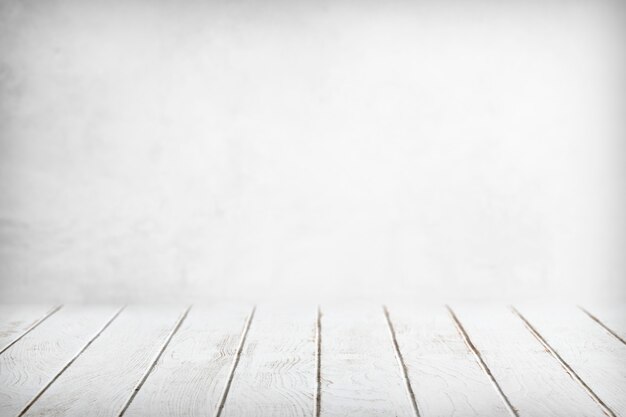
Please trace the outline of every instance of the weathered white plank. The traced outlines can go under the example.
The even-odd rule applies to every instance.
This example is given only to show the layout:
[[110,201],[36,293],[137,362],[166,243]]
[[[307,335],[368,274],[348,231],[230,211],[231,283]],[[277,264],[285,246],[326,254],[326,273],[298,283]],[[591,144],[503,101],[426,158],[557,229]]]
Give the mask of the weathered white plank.
[[605,416],[600,407],[565,371],[526,328],[522,321],[508,308],[488,306],[483,307],[453,306],[452,308],[466,332],[504,393],[521,416],[537,417],[554,416],[572,417],[577,416]]
[[114,315],[118,311],[119,307],[88,307],[66,306],[35,329],[26,335],[8,349],[0,357],[0,416],[15,416],[49,383],[61,372],[64,368],[98,333]]
[[235,306],[217,305],[206,307],[194,306],[142,387],[124,414],[125,417],[136,417],[213,416],[228,377],[247,317],[251,311],[251,306]]
[[27,412],[26,416],[62,416],[66,417],[117,416],[126,404],[136,386],[150,368],[171,332],[175,327],[183,311],[180,307],[137,307],[133,306],[125,309],[100,337],[86,350],[32,406]]
[[60,307],[37,305],[0,305],[0,353],[4,352],[9,346],[52,314],[54,314]]
[[316,387],[315,344],[315,334],[317,310],[314,306],[306,306],[294,307],[283,305],[281,306],[262,306],[258,307],[246,339],[244,350],[234,374],[233,380],[221,416],[226,417],[246,417],[250,416],[263,417],[267,416],[286,417],[313,416],[314,396]]
[[623,343],[626,344],[626,303],[617,303],[613,304],[599,304],[585,305],[580,307],[590,318],[595,321],[607,331]]
[[573,306],[518,306],[517,309],[532,327],[554,352],[554,356],[558,356],[575,374],[574,378],[579,377],[591,391],[591,395],[595,394],[615,415],[626,415],[626,346],[584,315],[581,310]]
[[507,416],[508,409],[462,337],[445,307],[426,307],[399,305],[388,306],[389,317],[393,324],[397,341],[405,363],[421,417],[438,416]]
[[396,358],[387,323],[381,306],[354,306],[322,308],[321,331],[321,417],[340,416],[371,417],[378,416],[413,416],[414,414],[401,369]]

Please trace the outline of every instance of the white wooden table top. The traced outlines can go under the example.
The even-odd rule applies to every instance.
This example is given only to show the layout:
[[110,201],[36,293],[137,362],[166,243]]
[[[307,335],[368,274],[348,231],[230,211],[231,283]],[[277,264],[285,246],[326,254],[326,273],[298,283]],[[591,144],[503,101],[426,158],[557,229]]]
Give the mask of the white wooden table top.
[[270,416],[542,416],[626,416],[626,304],[571,306],[542,305],[488,306],[457,305],[434,307],[402,305],[257,305],[218,304],[207,306],[0,306],[0,416],[112,416],[145,417],[208,416],[239,417]]

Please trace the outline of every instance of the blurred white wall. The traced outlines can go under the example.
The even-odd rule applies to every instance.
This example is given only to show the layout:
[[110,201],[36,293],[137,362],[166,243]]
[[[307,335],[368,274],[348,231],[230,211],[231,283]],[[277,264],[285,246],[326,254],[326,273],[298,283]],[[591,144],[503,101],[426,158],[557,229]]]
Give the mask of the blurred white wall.
[[607,0],[352,1],[154,0],[1,0],[0,11],[0,301],[59,300],[77,301],[295,297],[329,298],[420,299],[571,297],[577,299],[626,297],[625,159],[624,110],[626,88],[624,4]]

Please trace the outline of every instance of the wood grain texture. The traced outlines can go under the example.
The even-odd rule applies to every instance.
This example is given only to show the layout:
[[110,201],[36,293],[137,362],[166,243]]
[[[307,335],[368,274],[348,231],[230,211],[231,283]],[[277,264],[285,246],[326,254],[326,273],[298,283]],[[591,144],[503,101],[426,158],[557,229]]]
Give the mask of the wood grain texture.
[[248,416],[267,417],[308,417],[313,416],[315,391],[316,387],[315,340],[316,310],[315,306],[259,306],[256,311],[254,320],[249,331],[242,355],[234,374],[234,378],[221,415],[225,417],[244,417]]
[[522,306],[516,308],[532,326],[545,340],[549,345],[572,370],[615,415],[626,415],[626,346],[584,315],[582,311],[572,306]]
[[505,394],[520,416],[525,417],[561,416],[566,417],[581,416],[605,416],[600,407],[592,399],[564,370],[525,327],[522,321],[506,307],[451,306],[460,322]]
[[34,398],[97,333],[117,311],[118,307],[88,307],[66,306],[12,346],[0,357],[0,416],[15,416]]
[[626,304],[586,304],[580,307],[591,319],[595,321],[607,331],[623,343],[626,344]]
[[388,309],[398,343],[405,363],[421,416],[507,416],[508,410],[456,328],[447,310],[443,307],[425,307],[401,305],[390,305]]
[[357,416],[361,417],[390,416],[408,417],[414,415],[410,399],[405,386],[401,369],[396,359],[384,314],[381,306],[369,305],[367,306],[333,307],[326,308],[322,305],[321,334],[321,416]]
[[0,305],[0,352],[4,352],[9,346],[44,319],[58,310],[59,306],[33,305]]
[[212,416],[216,407],[229,374],[230,368],[247,317],[252,307],[238,306],[214,305],[216,306],[194,306],[144,384],[125,413],[124,417]]
[[[107,417],[232,417],[421,416],[512,416],[531,417],[626,416],[626,344],[578,307],[554,305],[484,306],[458,305],[451,308],[392,304],[385,310],[378,305],[321,306],[277,304],[256,307],[231,303],[195,307],[188,311],[185,307],[134,306],[119,312],[118,306],[67,306],[49,316],[0,355],[0,417],[32,416]],[[624,306],[612,305],[601,308],[586,305],[591,315],[618,330]],[[38,318],[14,320],[29,329]],[[4,311],[36,311],[27,306]]]
[[118,415],[131,395],[136,385],[150,367],[184,309],[179,307],[127,307],[109,327],[59,378],[33,405],[25,415],[29,416],[102,417],[114,417]]

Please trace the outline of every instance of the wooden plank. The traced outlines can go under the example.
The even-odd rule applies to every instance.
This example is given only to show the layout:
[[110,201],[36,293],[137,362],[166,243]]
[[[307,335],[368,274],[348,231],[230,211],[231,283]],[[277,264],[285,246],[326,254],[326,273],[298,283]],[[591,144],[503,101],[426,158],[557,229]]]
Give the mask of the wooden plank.
[[214,413],[229,375],[231,365],[236,352],[247,317],[251,311],[251,307],[217,305],[203,307],[195,306],[191,309],[187,318],[156,365],[151,374],[124,414],[125,417],[210,416]]
[[183,311],[180,307],[139,307],[133,306],[125,309],[100,337],[84,352],[32,406],[24,415],[31,416],[63,416],[67,417],[116,416],[124,409],[134,390],[151,367],[179,322]]
[[67,364],[89,343],[108,322],[120,308],[114,307],[88,307],[66,306],[12,346],[0,357],[0,415],[14,416],[20,413],[23,408],[62,371]]
[[582,416],[605,416],[601,408],[564,370],[525,327],[523,322],[508,308],[489,306],[454,306],[452,308],[458,318],[460,323],[504,394],[516,410],[519,416],[561,416],[565,417]]
[[626,304],[622,303],[617,304],[597,304],[587,305],[579,307],[587,316],[601,326],[608,332],[624,344],[626,344]]
[[565,367],[569,368],[570,374],[593,396],[597,396],[597,400],[608,407],[607,414],[612,415],[626,415],[626,346],[591,320],[579,309],[573,306],[521,306],[517,309],[530,328],[545,344],[547,349],[551,351],[556,360],[560,360]]
[[421,416],[503,416],[508,414],[508,409],[489,379],[466,344],[462,336],[457,329],[448,311],[443,307],[428,307],[397,305],[388,307],[389,315],[408,374]]
[[247,337],[243,353],[234,374],[234,378],[221,415],[225,417],[270,416],[283,417],[292,417],[313,416],[316,381],[316,371],[315,356],[316,352],[315,337],[317,311],[315,306],[271,306],[258,307]]
[[60,306],[24,305],[0,305],[0,355],[18,340],[50,316],[60,309]]
[[357,416],[361,417],[378,416],[394,416],[405,417],[415,415],[413,409],[401,368],[398,363],[385,317],[381,306],[346,306],[322,308],[321,327],[321,391],[320,414],[325,417],[334,416]]

